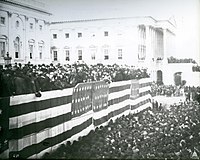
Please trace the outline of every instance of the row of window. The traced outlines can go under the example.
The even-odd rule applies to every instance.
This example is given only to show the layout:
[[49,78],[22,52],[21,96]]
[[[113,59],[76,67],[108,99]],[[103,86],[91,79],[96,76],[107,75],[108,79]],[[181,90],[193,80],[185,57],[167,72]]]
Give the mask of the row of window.
[[[5,25],[5,17],[0,17],[0,23],[1,25]],[[17,20],[15,23],[15,28],[19,28],[20,26],[20,22]],[[33,23],[29,23],[29,27],[32,31],[34,28],[34,24]],[[39,29],[42,30],[43,28],[43,26],[41,25],[39,25]]]
[[[78,38],[82,37],[82,33],[80,31],[77,35]],[[69,33],[65,33],[65,38],[69,38],[70,36],[70,34]],[[108,31],[104,31],[104,36],[108,36]],[[53,34],[53,39],[57,39],[57,34]],[[95,36],[94,34],[93,36]]]
[[[14,46],[15,52],[14,58],[20,58],[21,48],[20,41],[19,37],[17,37],[14,42]],[[0,55],[1,57],[5,57],[6,53],[6,42],[2,41],[0,41]],[[29,59],[33,59],[34,51],[34,46],[31,42],[29,45]],[[39,58],[42,59],[43,51],[44,46],[42,45],[43,44],[39,45],[38,49],[39,53]]]
[[[109,60],[109,51],[108,49],[104,49],[104,60]],[[70,61],[70,50],[65,50],[65,57],[66,55],[65,59],[66,61]],[[55,49],[53,52],[53,60],[56,61],[58,60],[58,53]],[[83,60],[82,54],[83,52],[82,50],[78,50],[78,60]],[[122,57],[122,49],[118,49],[118,59],[120,59],[121,61]],[[96,56],[96,52],[94,51],[92,51],[91,54],[91,59],[94,60],[96,59],[95,54]]]
[[[34,29],[34,24],[33,23],[29,23],[29,27],[31,31],[32,30]],[[17,28],[21,27],[20,26],[20,25],[19,21],[16,21],[15,26]],[[44,28],[43,27],[42,25],[39,25],[39,29],[40,31]]]

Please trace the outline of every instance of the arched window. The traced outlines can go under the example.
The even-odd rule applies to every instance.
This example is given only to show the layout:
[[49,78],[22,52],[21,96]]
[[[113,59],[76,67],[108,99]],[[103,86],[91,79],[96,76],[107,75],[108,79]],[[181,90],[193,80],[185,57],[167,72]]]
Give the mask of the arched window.
[[161,70],[158,70],[157,73],[157,83],[159,84],[163,84],[163,74]]
[[35,40],[32,39],[28,41],[29,45],[29,58],[32,59],[33,59],[34,53]]
[[15,54],[15,58],[20,58],[20,38],[18,37],[17,36],[14,42]]
[[52,47],[51,48],[51,57],[53,60],[54,61],[58,61],[58,49],[54,46]]
[[181,76],[182,72],[178,72],[174,73],[174,82],[176,86],[181,85],[182,77]]
[[1,36],[0,39],[0,57],[5,57],[7,45],[7,40],[8,40],[6,36]]
[[38,44],[39,58],[42,59],[43,58],[44,46],[44,41],[41,40]]
[[88,48],[90,48],[91,58],[93,60],[97,59],[96,58],[97,51],[97,47],[93,45],[92,45]]
[[102,47],[104,58],[104,60],[109,60],[109,55],[110,47],[107,45],[106,45],[102,46]]
[[15,27],[18,28],[19,26],[19,21],[16,21]]
[[83,60],[83,47],[82,46],[78,46],[77,49],[78,56],[78,60]]
[[70,61],[70,47],[66,46],[64,48],[65,59],[66,61]]

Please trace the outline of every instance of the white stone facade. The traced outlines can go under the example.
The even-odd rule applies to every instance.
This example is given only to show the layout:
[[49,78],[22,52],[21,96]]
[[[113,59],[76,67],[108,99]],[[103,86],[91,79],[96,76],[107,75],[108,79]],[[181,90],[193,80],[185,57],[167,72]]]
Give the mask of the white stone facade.
[[75,61],[82,60],[89,64],[101,63],[106,64],[124,64],[133,66],[146,67],[148,68],[151,74],[152,80],[156,81],[157,77],[157,71],[162,69],[167,63],[167,55],[172,55],[175,50],[175,27],[170,21],[158,21],[151,17],[128,17],[124,18],[95,19],[91,20],[70,21],[56,22],[52,22],[50,26],[51,34],[51,57],[53,62],[65,64],[68,63],[74,63]]
[[12,63],[21,63],[23,64],[29,62],[36,64],[43,63],[47,63],[51,62],[50,57],[50,43],[49,24],[50,26],[49,17],[51,14],[44,10],[43,11],[44,4],[33,0],[33,1],[22,0],[18,1],[14,0],[4,0],[0,2],[1,7],[0,8],[0,64],[4,64],[4,58],[8,52],[10,57],[12,57]]

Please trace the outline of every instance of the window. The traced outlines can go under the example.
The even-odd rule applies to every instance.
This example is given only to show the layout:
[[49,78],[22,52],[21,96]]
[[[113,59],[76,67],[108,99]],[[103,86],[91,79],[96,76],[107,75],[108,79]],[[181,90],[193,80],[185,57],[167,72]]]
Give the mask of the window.
[[17,36],[14,42],[15,54],[15,58],[19,58],[20,54],[20,38],[18,37]]
[[39,45],[38,51],[39,49],[39,58],[42,59],[42,48],[44,47],[40,46]]
[[57,61],[57,51],[53,51],[53,60],[56,61]]
[[69,38],[69,33],[66,33],[65,36],[65,38]]
[[57,39],[57,34],[53,34],[53,39]]
[[104,36],[108,36],[108,31],[105,31],[104,34]]
[[33,44],[30,44],[29,47],[30,53],[30,57],[28,58],[32,59],[33,57]]
[[82,33],[78,33],[78,36],[79,38],[82,37]]
[[5,49],[6,43],[4,42],[0,42],[0,57],[4,57],[6,52]]
[[65,51],[66,55],[66,61],[70,61],[70,54],[69,50],[67,50]]
[[30,23],[30,28],[32,31],[33,27],[33,23]]
[[82,60],[82,50],[78,50],[78,60]]
[[145,60],[146,56],[146,46],[144,45],[138,45],[138,59],[141,60]]
[[15,25],[17,29],[19,26],[19,21],[18,22],[17,20]]
[[42,27],[44,26],[40,25],[39,26],[40,31],[44,28]]
[[5,17],[1,17],[0,19],[0,23],[4,25],[5,25]]
[[95,51],[92,51],[91,55],[91,59],[94,60],[95,60]]
[[104,49],[104,60],[108,60],[109,58],[108,49]]
[[118,59],[122,59],[122,49],[118,49]]

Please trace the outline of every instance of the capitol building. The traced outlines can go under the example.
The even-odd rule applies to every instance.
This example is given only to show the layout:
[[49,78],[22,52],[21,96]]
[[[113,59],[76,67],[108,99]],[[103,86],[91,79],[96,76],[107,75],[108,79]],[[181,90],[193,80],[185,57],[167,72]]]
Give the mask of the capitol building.
[[112,64],[116,63],[120,65],[128,65],[143,68],[147,68],[153,81],[162,81],[165,83],[170,83],[174,80],[169,80],[169,75],[167,58],[176,52],[176,46],[175,42],[176,32],[176,24],[168,20],[158,20],[153,17],[149,16],[121,17],[115,18],[91,19],[72,20],[60,21],[49,21],[52,14],[47,11],[44,4],[35,0],[31,1],[25,0],[1,0],[0,15],[0,64],[4,65],[5,61],[5,57],[10,56],[12,64],[17,63],[25,64],[29,62],[33,64],[51,64],[49,63],[71,64],[77,61],[82,61],[88,64],[95,64],[99,63],[106,64]]

